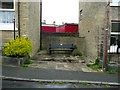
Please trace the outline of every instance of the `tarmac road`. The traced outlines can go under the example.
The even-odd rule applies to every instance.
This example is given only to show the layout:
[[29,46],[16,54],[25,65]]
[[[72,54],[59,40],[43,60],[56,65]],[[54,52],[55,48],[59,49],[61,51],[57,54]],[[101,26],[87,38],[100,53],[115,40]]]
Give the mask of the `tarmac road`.
[[90,81],[94,81],[109,82],[118,82],[118,76],[120,75],[116,74],[112,74],[96,73],[87,73],[80,71],[73,71],[57,70],[41,69],[26,68],[12,67],[7,66],[3,66],[2,69],[2,76],[11,77],[18,77],[23,78],[38,79],[44,79],[48,80],[46,79],[57,80],[55,79],[60,80],[79,80]]

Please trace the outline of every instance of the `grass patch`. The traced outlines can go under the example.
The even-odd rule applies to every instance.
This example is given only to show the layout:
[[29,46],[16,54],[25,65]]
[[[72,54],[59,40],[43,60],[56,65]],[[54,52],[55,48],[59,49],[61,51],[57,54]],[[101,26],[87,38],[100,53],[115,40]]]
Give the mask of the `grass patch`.
[[3,65],[2,61],[1,63],[0,61],[0,65]]
[[107,67],[109,68],[105,69],[105,72],[109,74],[114,74],[116,71],[114,67]]
[[50,82],[53,84],[63,84],[65,82]]
[[25,60],[24,64],[31,64],[31,58],[32,57],[28,56],[28,59]]
[[110,85],[105,85],[105,87],[110,87]]
[[38,83],[45,83],[42,81],[38,81]]
[[83,85],[89,85],[85,82],[80,83]]
[[86,66],[90,67],[94,70],[98,70],[102,68],[102,65],[99,65],[99,59],[97,59],[96,58],[95,63],[91,64],[86,64]]
[[28,65],[22,64],[21,67],[25,68],[30,67]]
[[89,84],[92,85],[96,85],[94,84]]

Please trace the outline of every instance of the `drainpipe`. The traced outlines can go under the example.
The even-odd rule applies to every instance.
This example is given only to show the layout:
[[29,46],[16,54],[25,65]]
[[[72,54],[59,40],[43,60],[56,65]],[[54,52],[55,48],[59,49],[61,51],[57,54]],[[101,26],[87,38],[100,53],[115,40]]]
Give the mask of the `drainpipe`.
[[19,0],[18,1],[18,33],[20,39],[20,4]]
[[42,50],[42,0],[40,0],[40,50]]
[[107,65],[107,56],[108,46],[107,41],[108,43],[108,35],[109,23],[109,6],[110,2],[108,2],[107,9],[106,21],[106,25],[105,36],[105,42],[104,51],[105,49],[104,54],[104,55],[103,59],[104,57],[103,62],[103,72],[104,70],[104,69]]
[[14,27],[14,41],[15,39],[15,19],[13,19]]

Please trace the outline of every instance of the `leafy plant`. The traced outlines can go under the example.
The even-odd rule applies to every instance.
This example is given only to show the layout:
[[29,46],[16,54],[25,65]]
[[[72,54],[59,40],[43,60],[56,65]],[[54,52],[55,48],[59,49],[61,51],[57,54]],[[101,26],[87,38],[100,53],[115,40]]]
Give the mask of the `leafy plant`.
[[98,57],[95,61],[94,65],[99,65],[99,60]]
[[92,65],[90,64],[86,64],[86,66],[90,67]]
[[40,50],[39,48],[37,52],[40,52]]
[[25,60],[24,64],[31,64],[31,58],[32,57],[28,56],[28,59]]
[[98,68],[102,68],[102,65],[98,65]]
[[29,40],[28,37],[24,38],[25,37],[20,37],[22,38],[18,38],[14,40],[11,40],[7,43],[5,43],[4,50],[4,54],[7,56],[12,56],[19,57],[23,57],[29,55],[29,53],[31,53],[33,48],[31,44],[30,38]]
[[72,53],[73,56],[82,56],[82,54],[79,50],[75,49]]

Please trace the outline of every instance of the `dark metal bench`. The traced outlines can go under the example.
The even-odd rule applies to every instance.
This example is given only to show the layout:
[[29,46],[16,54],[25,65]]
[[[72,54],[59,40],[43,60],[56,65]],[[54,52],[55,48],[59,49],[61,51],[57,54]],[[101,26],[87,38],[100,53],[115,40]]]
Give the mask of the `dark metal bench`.
[[74,45],[72,44],[49,44],[49,55],[51,55],[52,51],[71,51],[71,53],[74,49]]

